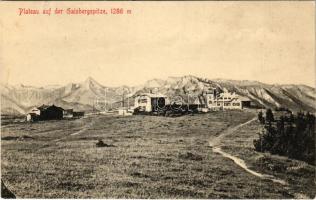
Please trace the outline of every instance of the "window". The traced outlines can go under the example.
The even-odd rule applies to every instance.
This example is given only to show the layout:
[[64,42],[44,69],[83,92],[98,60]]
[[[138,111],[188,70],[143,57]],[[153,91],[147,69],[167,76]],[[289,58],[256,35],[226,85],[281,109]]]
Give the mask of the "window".
[[147,103],[147,99],[140,99],[139,98],[138,103]]

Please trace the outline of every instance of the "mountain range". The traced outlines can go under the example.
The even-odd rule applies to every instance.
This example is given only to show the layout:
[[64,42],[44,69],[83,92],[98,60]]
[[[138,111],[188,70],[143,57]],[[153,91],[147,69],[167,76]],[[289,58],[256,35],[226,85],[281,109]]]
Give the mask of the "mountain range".
[[256,106],[273,108],[280,107],[285,107],[295,111],[306,111],[315,112],[316,92],[314,88],[304,85],[299,85],[289,84],[285,85],[267,84],[255,81],[247,81],[201,78],[189,75],[180,77],[170,77],[166,79],[154,79],[147,81],[142,85],[129,87],[130,86],[110,87],[103,86],[91,77],[80,83],[72,83],[62,86],[55,86],[37,87],[21,85],[8,85],[0,84],[1,100],[1,114],[24,114],[34,107],[44,104],[54,104],[66,108],[72,108],[76,110],[92,111],[98,109],[121,106],[123,98],[125,103],[129,102],[133,105],[133,98],[138,94],[146,92],[158,92],[168,96],[173,96],[177,95],[185,97],[189,94],[194,95],[199,98],[200,102],[205,104],[203,95],[211,89],[215,89],[219,91],[224,91],[235,92],[240,95],[249,98]]

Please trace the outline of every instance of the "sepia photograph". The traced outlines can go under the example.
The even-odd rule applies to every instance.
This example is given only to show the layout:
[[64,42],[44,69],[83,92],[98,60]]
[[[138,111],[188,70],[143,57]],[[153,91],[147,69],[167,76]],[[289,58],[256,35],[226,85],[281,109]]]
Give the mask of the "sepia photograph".
[[8,199],[157,199],[316,199],[315,125],[316,104],[315,71],[315,1],[186,1],[85,2],[49,1],[33,2],[1,1],[0,6],[0,64],[1,122],[1,198]]

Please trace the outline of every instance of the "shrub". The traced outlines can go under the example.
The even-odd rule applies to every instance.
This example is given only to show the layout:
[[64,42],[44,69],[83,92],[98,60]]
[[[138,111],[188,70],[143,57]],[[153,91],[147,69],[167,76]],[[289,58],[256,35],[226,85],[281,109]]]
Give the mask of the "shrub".
[[115,146],[110,144],[110,145],[103,142],[102,140],[98,140],[97,144],[96,142],[96,147],[115,147]]
[[266,112],[266,121],[269,123],[274,122],[274,116],[271,109],[267,109]]
[[[291,113],[290,117],[282,116],[274,123],[269,122],[269,125],[264,125],[264,131],[259,134],[259,139],[254,141],[254,146],[257,151],[264,152],[269,152],[273,154],[281,155],[296,159],[305,161],[311,164],[315,165],[315,116],[309,113],[305,114],[301,112],[295,116]],[[271,116],[268,120],[272,120]]]
[[261,124],[264,124],[264,119],[262,111],[261,110],[258,114],[258,119]]

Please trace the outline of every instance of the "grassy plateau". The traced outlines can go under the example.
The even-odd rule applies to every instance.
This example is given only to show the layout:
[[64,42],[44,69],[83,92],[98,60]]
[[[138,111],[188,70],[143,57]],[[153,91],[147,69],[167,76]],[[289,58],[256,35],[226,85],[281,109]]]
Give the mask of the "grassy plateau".
[[[9,123],[1,127],[1,176],[7,186],[17,197],[24,198],[296,198],[298,193],[302,193],[311,197],[315,196],[315,168],[304,163],[255,152],[251,141],[257,137],[261,126],[254,121],[222,139],[223,150],[246,161],[250,168],[267,174],[271,174],[288,181],[290,185],[284,186],[277,183],[254,176],[238,166],[231,160],[213,152],[209,145],[209,141],[218,136],[225,130],[250,120],[257,116],[254,111],[225,111],[202,114],[190,115],[174,118],[136,115],[127,117],[104,115],[93,115],[74,120],[46,121],[31,123]],[[96,143],[100,138],[108,145],[104,147],[96,147]],[[272,168],[280,165],[280,169]]]

